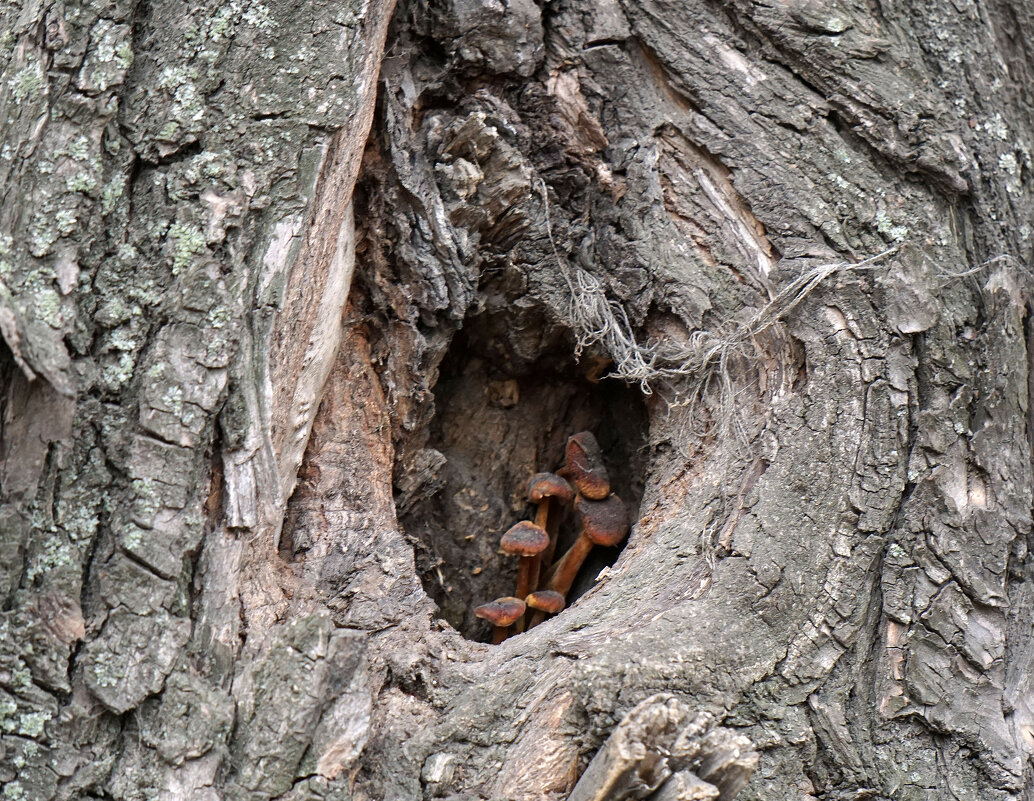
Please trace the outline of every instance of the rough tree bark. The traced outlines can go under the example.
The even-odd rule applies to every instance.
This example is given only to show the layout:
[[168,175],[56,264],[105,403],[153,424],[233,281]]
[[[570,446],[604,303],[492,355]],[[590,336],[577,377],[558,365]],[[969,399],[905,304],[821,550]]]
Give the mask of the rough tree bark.
[[[1028,3],[705,0],[413,0],[328,3],[56,0],[0,6],[0,389],[0,785],[3,799],[563,799],[618,726],[575,797],[601,797],[607,761],[640,731],[661,743],[628,771],[667,798],[690,797],[689,755],[745,735],[761,757],[742,798],[1030,799],[1034,740],[1029,387],[1034,10]],[[586,567],[576,603],[544,625],[493,648],[470,608],[510,590],[515,568],[495,552],[500,531],[527,514],[519,489],[529,473],[557,466],[566,435],[586,428],[598,433],[619,492],[637,511],[628,546]]]

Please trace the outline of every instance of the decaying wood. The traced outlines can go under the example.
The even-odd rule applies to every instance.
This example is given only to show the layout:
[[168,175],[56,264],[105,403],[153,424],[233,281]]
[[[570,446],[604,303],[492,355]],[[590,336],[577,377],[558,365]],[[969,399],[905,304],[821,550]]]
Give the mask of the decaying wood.
[[682,771],[672,775],[664,784],[653,797],[651,801],[710,801],[719,797],[719,791],[715,786],[702,780],[690,771]]
[[[405,0],[393,14],[391,2],[304,4],[289,0],[196,4],[114,0],[0,7],[0,777],[0,795],[12,799],[340,800],[653,798],[972,798],[1019,801],[1030,796],[1034,674],[1030,373],[1031,155],[1034,13],[1022,4],[733,2]],[[470,610],[512,588],[514,567],[496,553],[500,533],[530,512],[520,494],[529,474],[559,466],[566,436],[585,429],[598,435],[616,492],[633,506],[635,524],[625,550],[592,555],[563,613],[493,648]]]
[[569,801],[597,801],[647,798],[671,775],[668,758],[680,725],[688,715],[685,706],[670,696],[655,696],[641,702],[617,725],[604,745],[593,758],[571,793]]
[[711,719],[708,715],[692,716],[688,708],[671,694],[659,694],[643,700],[625,716],[593,758],[569,796],[569,801],[621,801],[646,798],[675,800],[679,799],[714,798],[731,801],[747,783],[758,763],[758,756],[748,739],[722,727],[710,727]]

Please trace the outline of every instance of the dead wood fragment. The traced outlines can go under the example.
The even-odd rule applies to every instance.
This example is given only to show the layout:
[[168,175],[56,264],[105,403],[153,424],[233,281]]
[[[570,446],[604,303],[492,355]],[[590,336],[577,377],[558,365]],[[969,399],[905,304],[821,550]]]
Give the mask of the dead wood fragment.
[[702,779],[691,771],[681,771],[672,775],[650,799],[650,801],[711,801],[720,797],[718,788]]
[[702,734],[690,734],[689,727],[682,732],[672,749],[671,760],[673,769],[689,769],[718,788],[720,801],[731,801],[745,786],[759,763],[759,755],[748,738],[720,725]]
[[571,793],[569,801],[623,801],[650,797],[656,801],[685,801],[714,798],[720,801],[730,801],[746,784],[758,764],[758,755],[749,739],[723,727],[710,728],[712,716],[701,713],[692,718],[686,705],[670,694],[661,693],[645,699],[627,714],[594,757]]
[[669,694],[659,694],[647,698],[630,711],[614,730],[603,746],[595,755],[572,792],[569,801],[616,801],[620,799],[644,798],[656,789],[671,774],[667,757],[681,724],[690,714],[685,705]]

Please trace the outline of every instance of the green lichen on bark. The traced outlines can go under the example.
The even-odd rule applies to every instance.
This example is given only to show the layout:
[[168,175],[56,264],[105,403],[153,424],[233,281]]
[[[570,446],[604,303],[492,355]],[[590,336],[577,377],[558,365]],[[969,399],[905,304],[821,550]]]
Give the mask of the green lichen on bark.
[[[358,93],[352,81],[380,37],[363,38],[368,10],[358,4],[314,9],[291,2],[241,2],[205,6],[115,4],[68,3],[38,8],[4,6],[0,75],[0,179],[19,193],[0,208],[0,302],[4,340],[25,375],[75,397],[75,418],[66,444],[39,439],[45,459],[20,463],[25,489],[19,501],[6,486],[3,587],[26,637],[5,639],[0,651],[27,685],[0,678],[17,708],[10,733],[48,746],[20,757],[18,774],[0,776],[7,797],[52,798],[56,782],[39,779],[59,754],[61,782],[76,792],[114,788],[122,798],[158,792],[168,779],[163,768],[138,778],[134,757],[90,759],[86,754],[103,746],[119,714],[142,705],[144,736],[138,754],[157,764],[203,759],[213,747],[223,760],[234,706],[218,681],[191,701],[184,672],[191,635],[193,569],[206,522],[202,513],[217,417],[227,397],[231,371],[247,382],[264,369],[260,355],[240,350],[241,330],[267,337],[290,258],[263,266],[263,256],[281,219],[304,214],[320,174],[319,163],[335,131],[347,131],[374,85]],[[149,716],[166,714],[174,700],[196,722],[217,708],[205,749],[184,744],[195,731],[159,733]],[[59,595],[63,624],[50,619],[27,636],[43,595]],[[97,701],[64,702],[61,721],[51,721],[58,702],[36,687],[91,694]],[[48,396],[30,396],[27,414],[46,414]],[[271,283],[274,290],[256,304],[251,294]],[[253,407],[245,428],[262,425]],[[145,701],[162,692],[164,708]]]

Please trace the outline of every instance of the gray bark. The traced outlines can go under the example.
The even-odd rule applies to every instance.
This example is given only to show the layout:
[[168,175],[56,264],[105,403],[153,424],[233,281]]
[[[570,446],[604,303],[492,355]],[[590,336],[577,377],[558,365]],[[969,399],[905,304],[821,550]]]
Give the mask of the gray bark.
[[[6,799],[474,799],[730,797],[758,764],[739,798],[1030,799],[1034,743],[1029,340],[1034,8],[1021,3],[706,2],[408,0],[327,5],[248,1],[197,5],[155,2],[22,4],[0,8],[0,598],[0,787]],[[497,553],[498,534],[528,513],[520,491],[529,474],[558,466],[566,436],[585,428],[598,434],[618,492],[636,512],[628,545],[587,565],[568,610],[496,647],[471,607],[511,591],[516,566]]]

